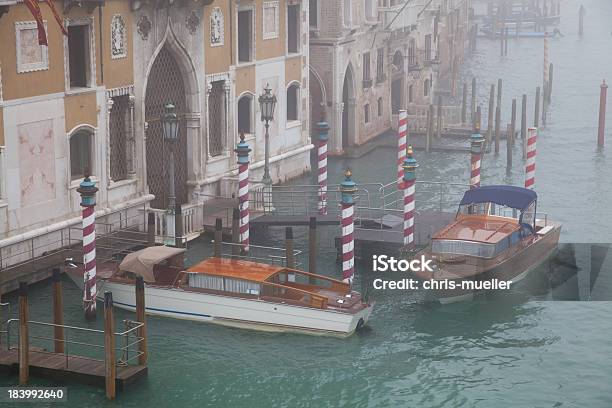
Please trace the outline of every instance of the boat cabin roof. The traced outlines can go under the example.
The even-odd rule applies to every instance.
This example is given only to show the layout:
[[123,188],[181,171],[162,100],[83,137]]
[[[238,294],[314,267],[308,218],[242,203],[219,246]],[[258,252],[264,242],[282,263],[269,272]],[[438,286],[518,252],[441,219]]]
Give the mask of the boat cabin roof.
[[483,203],[493,203],[521,210],[527,209],[533,202],[537,200],[537,194],[532,190],[516,186],[502,185],[492,185],[473,188],[465,192],[460,204],[465,205]]
[[286,268],[279,266],[258,263],[244,260],[224,258],[211,257],[187,269],[187,272],[198,273],[206,273],[215,275],[249,280],[253,281],[264,282],[274,275],[286,269]]
[[471,241],[494,244],[499,242],[520,228],[518,220],[504,217],[485,215],[461,215],[457,220],[434,235],[432,239],[445,239]]

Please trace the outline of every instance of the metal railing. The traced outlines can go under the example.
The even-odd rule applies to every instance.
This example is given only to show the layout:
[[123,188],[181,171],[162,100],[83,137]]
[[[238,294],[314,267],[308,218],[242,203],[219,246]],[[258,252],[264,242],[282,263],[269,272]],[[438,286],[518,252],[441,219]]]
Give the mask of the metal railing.
[[[225,258],[232,258],[278,265],[285,267],[287,266],[287,259],[285,249],[283,248],[254,245],[250,244],[248,254],[241,253],[243,246],[241,243],[222,242],[221,247],[221,255]],[[295,261],[295,267],[298,268],[302,263],[298,261],[300,256],[303,254],[303,251],[293,249],[293,257]]]
[[[104,362],[104,357],[100,358],[95,357],[96,352],[105,351],[104,339],[104,330],[86,328],[35,321],[28,321],[29,329],[49,329],[54,330],[59,327],[63,329],[64,338],[57,338],[53,335],[34,335],[33,330],[30,330],[28,337],[30,341],[30,352],[55,354],[46,348],[52,348],[55,343],[59,342],[63,344],[63,352],[65,364],[64,368],[68,369],[71,359],[81,359]],[[121,332],[115,332],[116,342],[116,366],[126,366],[143,354],[139,349],[139,344],[145,339],[137,335],[139,330],[145,323],[128,320],[123,320],[125,330]],[[12,325],[19,325],[19,319],[9,319],[6,323],[7,350],[19,350],[18,341],[14,344],[10,341],[13,330],[18,334],[18,329],[11,329]],[[101,336],[102,342],[93,342],[82,339],[88,335]],[[39,345],[32,344],[32,340],[37,340]],[[90,355],[83,355],[85,350]],[[76,354],[69,354],[71,350]]]

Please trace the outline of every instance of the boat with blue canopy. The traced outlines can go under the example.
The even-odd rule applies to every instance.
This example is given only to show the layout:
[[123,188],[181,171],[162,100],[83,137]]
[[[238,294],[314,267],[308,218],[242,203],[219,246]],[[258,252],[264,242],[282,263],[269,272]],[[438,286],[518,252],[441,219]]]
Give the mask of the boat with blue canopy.
[[420,280],[438,281],[435,287],[446,288],[433,291],[437,299],[444,303],[472,298],[479,288],[490,286],[482,283],[486,281],[511,281],[515,283],[521,280],[533,269],[549,258],[556,249],[560,235],[561,225],[548,219],[546,215],[537,213],[537,195],[535,191],[520,187],[504,185],[493,185],[474,188],[465,192],[460,204],[454,221],[433,235],[429,246],[418,254],[433,259],[435,266],[432,271],[420,271],[414,273]]

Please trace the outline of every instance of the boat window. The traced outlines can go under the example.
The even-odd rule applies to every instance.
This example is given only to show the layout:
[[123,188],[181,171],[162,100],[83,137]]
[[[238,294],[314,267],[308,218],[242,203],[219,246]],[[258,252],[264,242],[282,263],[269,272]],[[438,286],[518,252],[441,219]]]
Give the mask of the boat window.
[[490,258],[494,256],[496,252],[495,245],[491,244],[458,240],[432,240],[432,252],[438,254],[448,254],[465,255],[486,258]]
[[261,287],[260,283],[243,280],[210,275],[194,273],[190,273],[189,276],[189,287],[214,290],[235,293],[256,295],[260,294]]

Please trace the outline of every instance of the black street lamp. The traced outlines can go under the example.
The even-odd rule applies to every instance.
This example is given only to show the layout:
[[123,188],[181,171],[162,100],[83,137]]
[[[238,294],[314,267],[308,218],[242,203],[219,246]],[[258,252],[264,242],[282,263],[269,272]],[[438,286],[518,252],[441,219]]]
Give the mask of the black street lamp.
[[267,185],[271,185],[272,182],[269,171],[269,122],[273,120],[275,108],[277,101],[276,95],[272,94],[272,90],[267,83],[263,93],[258,97],[261,113],[261,121],[265,123],[265,158],[263,182]]
[[170,244],[175,238],[175,221],[176,207],[175,184],[175,174],[174,151],[175,145],[178,139],[178,133],[179,123],[178,116],[176,112],[176,106],[170,102],[165,105],[165,112],[162,117],[161,121],[164,139],[169,145],[168,176],[168,185],[169,189],[168,206],[167,229],[166,235]]

